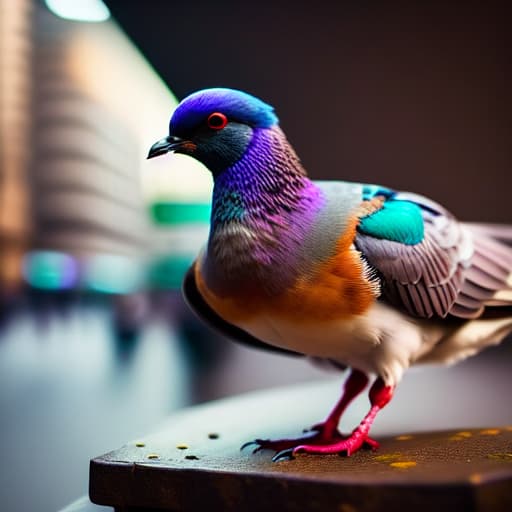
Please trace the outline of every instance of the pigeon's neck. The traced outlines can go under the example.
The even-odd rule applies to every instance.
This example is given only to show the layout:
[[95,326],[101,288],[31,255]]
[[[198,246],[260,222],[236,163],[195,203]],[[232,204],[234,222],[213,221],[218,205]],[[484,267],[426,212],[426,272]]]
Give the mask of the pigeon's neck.
[[294,151],[279,128],[275,127],[271,129],[255,130],[252,140],[243,158],[234,165],[216,177],[213,196],[211,230],[209,238],[205,272],[211,286],[225,290],[233,286],[241,287],[245,283],[258,286],[258,282],[272,287],[274,291],[283,287],[296,277],[297,267],[294,263],[294,255],[300,253],[300,248],[318,210],[322,205],[323,198],[319,189],[307,178],[306,173]]
[[307,189],[311,184],[296,154],[282,132],[277,126],[270,129],[256,129],[249,145],[243,157],[231,167],[227,169],[216,177],[213,195],[212,214],[212,229],[218,228],[229,222],[251,223],[251,221],[301,208],[301,202],[307,199]]

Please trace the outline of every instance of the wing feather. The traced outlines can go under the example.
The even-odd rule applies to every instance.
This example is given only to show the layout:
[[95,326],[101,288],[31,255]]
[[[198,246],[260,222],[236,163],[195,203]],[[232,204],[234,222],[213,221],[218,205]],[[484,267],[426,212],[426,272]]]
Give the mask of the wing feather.
[[[369,264],[378,271],[382,284],[382,298],[404,309],[411,315],[424,318],[454,316],[464,318],[475,318],[481,315],[486,306],[510,306],[512,294],[512,248],[491,237],[497,233],[511,233],[510,229],[498,229],[495,225],[486,233],[485,226],[460,223],[445,209],[431,200],[415,194],[398,192],[386,200],[413,202],[420,207],[424,228],[423,240],[413,245],[377,237],[361,228],[356,235],[355,245]],[[511,293],[498,293],[508,289]],[[404,216],[404,223],[409,221]]]

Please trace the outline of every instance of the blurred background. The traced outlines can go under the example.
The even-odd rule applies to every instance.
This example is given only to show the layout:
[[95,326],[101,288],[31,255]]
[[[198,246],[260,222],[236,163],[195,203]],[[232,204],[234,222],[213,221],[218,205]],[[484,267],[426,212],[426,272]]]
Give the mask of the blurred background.
[[[0,431],[3,461],[0,471],[0,509],[8,511],[54,511],[87,491],[88,460],[148,432],[169,413],[188,405],[259,388],[331,377],[303,360],[251,350],[225,341],[199,324],[184,304],[178,291],[183,273],[207,237],[211,186],[210,174],[191,158],[173,155],[145,161],[150,145],[166,134],[168,120],[179,99],[203,87],[226,86],[247,90],[275,106],[284,129],[313,178],[336,178],[377,183],[422,193],[446,204],[460,219],[512,223],[510,193],[512,185],[510,48],[512,41],[504,6],[490,2],[318,2],[238,2],[225,0],[185,2],[146,0],[0,0]],[[510,342],[452,370],[426,369],[410,378],[426,393],[431,381],[450,389],[459,397],[460,413],[443,411],[455,427],[512,422],[512,412],[505,392],[512,384]],[[486,405],[475,411],[470,402],[474,376]],[[407,410],[407,391],[399,392],[394,413]]]

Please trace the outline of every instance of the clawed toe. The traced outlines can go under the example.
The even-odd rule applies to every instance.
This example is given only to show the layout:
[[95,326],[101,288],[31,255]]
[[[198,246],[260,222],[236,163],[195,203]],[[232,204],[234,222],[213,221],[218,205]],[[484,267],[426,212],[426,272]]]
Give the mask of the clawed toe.
[[276,462],[293,460],[295,459],[294,454],[295,449],[293,448],[287,448],[289,449],[282,450],[275,454],[272,458],[272,462]]
[[254,440],[244,443],[240,448],[240,451],[242,451],[246,448],[250,446],[255,444],[257,445],[258,443]]
[[256,453],[263,450],[272,450],[276,452],[280,452],[295,448],[296,446],[304,444],[313,444],[316,442],[325,442],[320,433],[313,433],[309,432],[309,434],[296,439],[279,439],[275,440],[267,439],[256,439],[243,444],[240,449],[243,450],[248,447],[255,446],[253,453]]
[[252,452],[254,454],[264,449],[264,444],[270,440],[256,439],[255,440],[249,441],[245,443],[240,447],[240,451],[242,451],[247,448],[251,446],[255,446],[255,447]]
[[245,443],[241,448],[242,450],[250,446],[255,446],[253,453],[268,449],[275,452],[273,461],[293,460],[298,453],[325,455],[339,455],[350,456],[362,449],[376,450],[379,445],[376,441],[369,437],[369,430],[378,412],[388,403],[392,396],[394,387],[385,384],[382,378],[378,378],[372,386],[369,393],[371,408],[363,419],[350,435],[344,437],[337,428],[341,414],[352,400],[356,396],[362,391],[368,382],[368,378],[358,370],[353,370],[346,383],[344,393],[335,407],[324,422],[313,425],[310,429],[303,431],[304,436],[294,439],[281,439],[275,440],[265,439],[258,439]]
[[241,447],[241,451],[249,447],[253,447],[252,453],[254,454],[264,450],[274,450],[276,453],[272,459],[274,462],[286,460],[293,460],[298,453],[317,454],[338,454],[344,456],[350,456],[357,451],[362,448],[375,450],[379,444],[364,433],[357,429],[348,437],[343,436],[336,430],[327,434],[324,429],[323,424],[313,425],[312,429],[315,433],[310,431],[309,434],[295,439],[281,439],[275,440],[258,438],[245,443]]
[[374,450],[378,448],[378,444],[375,440],[356,431],[356,432],[345,438],[320,439],[317,435],[310,440],[317,442],[310,442],[304,443],[304,439],[297,439],[290,447],[291,440],[283,440],[275,441],[258,439],[244,444],[242,448],[252,445],[257,445],[253,452],[254,453],[264,449],[273,449],[277,451],[272,460],[274,462],[295,459],[295,455],[299,453],[312,454],[336,454],[349,457],[362,448]]

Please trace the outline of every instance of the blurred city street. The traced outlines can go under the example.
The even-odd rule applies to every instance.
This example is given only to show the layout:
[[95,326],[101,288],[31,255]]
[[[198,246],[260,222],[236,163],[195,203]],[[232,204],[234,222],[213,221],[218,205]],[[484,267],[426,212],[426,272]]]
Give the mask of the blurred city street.
[[[220,86],[246,90],[275,106],[280,122],[313,180],[337,179],[378,184],[419,193],[443,204],[460,219],[474,222],[511,224],[512,159],[510,133],[510,29],[505,12],[491,2],[481,4],[449,2],[365,5],[358,2],[277,2],[245,3],[228,0],[187,2],[104,0],[0,0],[0,431],[2,462],[0,469],[0,511],[5,512],[55,512],[88,492],[89,460],[154,430],[166,417],[186,407],[255,390],[313,382],[330,394],[318,401],[331,404],[345,376],[316,366],[306,359],[250,349],[225,339],[202,324],[185,304],[180,291],[184,274],[207,242],[210,224],[213,177],[201,163],[185,155],[171,154],[147,161],[149,147],[168,133],[169,118],[182,97],[198,89]],[[376,433],[512,425],[512,343],[510,339],[452,368],[424,367],[408,371],[391,404],[376,422]],[[366,412],[368,398],[359,397],[347,418],[359,418]],[[310,409],[301,401],[289,407]]]

